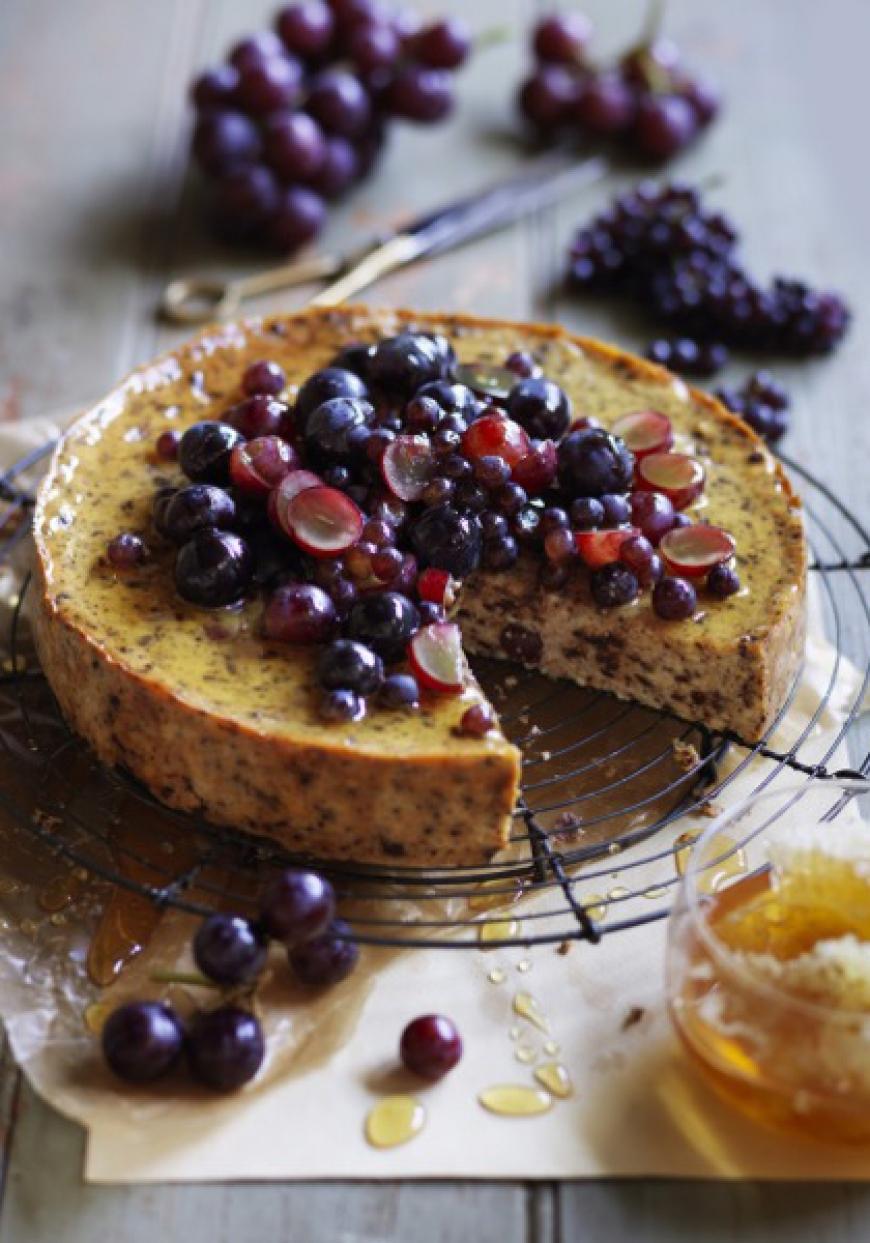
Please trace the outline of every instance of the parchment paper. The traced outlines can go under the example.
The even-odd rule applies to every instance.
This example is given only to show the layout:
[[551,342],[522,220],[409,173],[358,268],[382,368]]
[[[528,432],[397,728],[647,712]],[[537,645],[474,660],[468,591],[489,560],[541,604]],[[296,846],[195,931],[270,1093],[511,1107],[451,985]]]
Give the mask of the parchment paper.
[[[865,1179],[870,1176],[870,1154],[831,1148],[763,1131],[722,1105],[688,1065],[668,1025],[663,996],[664,921],[604,938],[598,947],[574,942],[566,954],[549,947],[526,950],[365,952],[360,973],[314,1002],[293,988],[277,954],[260,1002],[272,1050],[262,1078],[243,1092],[218,1100],[190,1088],[181,1076],[155,1090],[125,1091],[102,1070],[94,1037],[83,1024],[83,1010],[97,995],[84,970],[87,944],[107,891],[86,885],[75,903],[52,918],[36,901],[33,867],[58,868],[24,850],[5,859],[0,871],[0,1011],[14,1052],[38,1093],[88,1130],[85,1177],[96,1182],[332,1178],[559,1178],[658,1175],[707,1178]],[[462,1031],[466,1051],[460,1066],[439,1084],[425,1089],[397,1068],[397,1038],[408,1019],[433,1009],[450,1015]],[[574,1095],[535,1118],[509,1119],[488,1114],[477,1101],[478,1092],[496,1083],[533,1084],[532,1066],[517,1060],[518,1048],[532,1050],[539,1064],[549,1038],[574,1082]],[[149,978],[155,965],[186,967],[191,920],[173,913],[164,918],[148,948],[104,995],[109,1006],[129,995],[166,992]],[[374,1150],[363,1138],[363,1118],[380,1096],[396,1091],[411,1091],[427,1109],[427,1124],[411,1143],[389,1150]],[[817,707],[836,658],[814,617],[803,684],[780,730],[780,741],[794,739]],[[859,682],[855,669],[841,661],[834,696],[819,718],[801,758],[825,753]],[[0,460],[10,462],[46,436],[43,420],[0,431]],[[618,884],[659,885],[672,874],[661,864],[593,882],[596,893]],[[532,992],[551,1025],[547,1035],[515,1015],[512,1002],[518,991]],[[757,761],[728,788],[728,804],[756,786],[767,761]],[[709,823],[692,815],[657,838],[664,850],[677,834]],[[650,901],[637,897],[619,907],[619,916],[648,911]],[[536,903],[528,901],[512,912],[528,924]],[[840,747],[828,767],[847,766],[847,753]]]

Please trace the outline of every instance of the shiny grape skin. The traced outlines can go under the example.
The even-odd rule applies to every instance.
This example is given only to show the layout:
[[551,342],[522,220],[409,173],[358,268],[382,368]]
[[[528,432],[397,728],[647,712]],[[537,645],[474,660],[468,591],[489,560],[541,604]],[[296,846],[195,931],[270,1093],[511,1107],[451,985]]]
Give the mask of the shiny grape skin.
[[250,1081],[257,1073],[265,1057],[265,1040],[261,1025],[253,1014],[234,1005],[225,1005],[213,1010],[199,1012],[191,1023],[188,1035],[187,1049],[190,1068],[195,1078],[205,1085],[217,1091],[232,1091]]
[[223,489],[211,484],[192,484],[175,493],[168,501],[162,515],[162,531],[171,539],[180,544],[191,538],[195,531],[209,527],[228,528],[233,525],[236,515],[236,506],[231,496]]
[[335,894],[330,882],[316,873],[299,869],[286,869],[271,881],[261,898],[259,906],[261,923],[268,934],[288,946],[309,940],[325,932],[335,917]]
[[349,926],[343,920],[335,919],[326,933],[292,946],[288,952],[288,959],[291,969],[300,982],[311,988],[329,987],[338,983],[349,976],[356,967],[359,957],[359,948],[351,938]]
[[309,583],[286,583],[276,588],[267,601],[263,619],[263,632],[265,637],[276,641],[302,644],[323,643],[331,638],[336,628],[337,616],[335,606],[329,595],[319,586]]
[[243,439],[238,431],[229,424],[211,420],[203,420],[192,425],[185,431],[180,442],[178,459],[181,469],[192,481],[225,485],[229,477],[229,463],[232,450]]
[[322,0],[302,0],[302,2],[289,5],[279,11],[276,18],[276,28],[287,50],[306,61],[316,61],[328,52],[335,33],[335,21],[329,5]]
[[184,1043],[184,1034],[181,1022],[169,1006],[153,1001],[127,1003],[114,1010],[105,1023],[101,1035],[101,1044],[104,1058],[111,1069],[122,1080],[138,1083],[150,1082],[168,1073],[177,1061]]
[[410,65],[401,70],[394,78],[388,90],[386,98],[387,108],[393,115],[422,124],[434,124],[449,116],[454,106],[453,83],[452,76],[448,71],[415,65]]
[[242,917],[216,913],[204,918],[194,935],[192,947],[194,959],[199,970],[207,977],[222,985],[236,986],[252,982],[261,972],[267,959],[267,940],[257,925]]
[[194,129],[192,148],[195,159],[202,169],[212,176],[221,176],[242,165],[253,163],[260,157],[262,146],[259,130],[255,123],[244,114],[231,110],[210,112],[200,117]]
[[461,1037],[454,1023],[443,1015],[427,1014],[412,1020],[403,1030],[400,1041],[400,1058],[406,1069],[431,1083],[442,1078],[457,1065],[461,1058],[463,1049]]
[[189,602],[207,608],[215,608],[237,603],[244,595],[251,583],[253,572],[253,557],[246,542],[235,534],[207,527],[195,532],[192,538],[180,548],[175,564],[175,586],[180,596]]
[[314,239],[322,228],[326,218],[326,204],[321,196],[305,186],[290,186],[281,191],[276,211],[268,225],[267,233],[271,245],[280,251],[291,251]]

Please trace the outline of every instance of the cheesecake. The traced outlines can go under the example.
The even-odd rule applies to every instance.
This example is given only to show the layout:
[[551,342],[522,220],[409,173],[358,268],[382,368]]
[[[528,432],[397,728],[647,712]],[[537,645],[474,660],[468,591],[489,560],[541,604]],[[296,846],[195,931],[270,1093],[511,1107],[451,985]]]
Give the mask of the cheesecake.
[[[432,867],[481,864],[507,844],[519,787],[521,753],[505,736],[465,657],[510,660],[754,742],[763,737],[785,701],[803,657],[806,553],[800,506],[780,465],[745,423],[659,366],[556,327],[349,306],[220,325],[137,370],[64,433],[39,492],[34,518],[36,598],[33,621],[39,659],[66,719],[105,763],[127,769],[165,805],[258,835],[313,858]],[[400,350],[424,338],[429,394],[471,392],[453,456],[471,457],[470,478],[432,480],[438,412],[407,384]],[[260,473],[238,424],[244,374],[271,366],[286,419],[277,436],[288,446]],[[217,517],[182,544],[167,537],[166,513],[185,485],[205,480],[218,426],[234,471],[208,501]],[[324,401],[351,401],[355,441],[311,405],[321,374],[333,365],[364,377],[351,395]],[[309,607],[328,592],[330,641],[299,628],[297,600]],[[616,496],[582,483],[602,445],[619,477]],[[239,579],[209,597],[205,567],[217,547]],[[674,519],[652,558],[638,516],[659,511]],[[253,547],[277,542],[285,560],[277,577],[258,573]],[[378,483],[359,484],[350,455],[367,442]],[[406,533],[380,551],[360,537],[380,521]],[[395,582],[358,568],[367,555],[375,566],[395,561]],[[527,377],[543,376],[552,386],[536,406]],[[352,603],[333,591],[338,558]],[[359,692],[341,689],[348,659]],[[389,615],[391,642],[371,619]],[[507,436],[503,451],[487,434]]]

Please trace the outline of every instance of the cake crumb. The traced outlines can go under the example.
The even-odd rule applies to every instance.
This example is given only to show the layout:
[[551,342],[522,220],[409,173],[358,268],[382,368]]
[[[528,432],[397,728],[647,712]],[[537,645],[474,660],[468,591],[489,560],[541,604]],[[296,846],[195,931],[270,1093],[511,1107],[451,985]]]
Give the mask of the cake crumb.
[[566,940],[559,944],[556,949],[556,953],[562,956],[566,956],[571,950],[572,946],[572,942]]
[[698,810],[699,814],[711,819],[715,819],[721,812],[721,807],[716,803],[710,800],[706,800],[700,804]]
[[696,747],[692,744],[678,739],[673,742],[673,751],[675,760],[678,766],[686,772],[692,771],[700,762],[700,757]]

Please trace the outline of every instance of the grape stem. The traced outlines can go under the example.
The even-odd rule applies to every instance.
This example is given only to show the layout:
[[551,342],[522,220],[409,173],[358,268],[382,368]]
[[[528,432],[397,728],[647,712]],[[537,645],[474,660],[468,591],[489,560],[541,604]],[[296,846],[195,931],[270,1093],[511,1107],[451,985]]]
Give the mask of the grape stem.
[[150,979],[154,982],[185,985],[213,989],[219,989],[220,985],[198,973],[192,972],[176,972],[169,970],[157,969],[150,974]]
[[509,41],[512,36],[512,32],[508,26],[494,26],[482,31],[473,38],[473,49],[475,53],[496,47]]
[[649,0],[639,43],[642,46],[647,46],[653,43],[662,30],[667,6],[667,0]]

